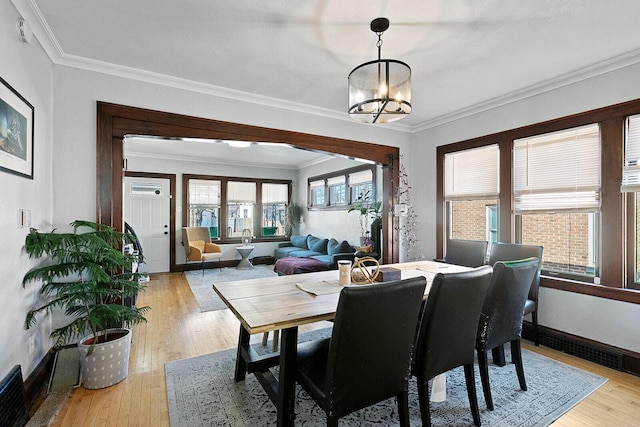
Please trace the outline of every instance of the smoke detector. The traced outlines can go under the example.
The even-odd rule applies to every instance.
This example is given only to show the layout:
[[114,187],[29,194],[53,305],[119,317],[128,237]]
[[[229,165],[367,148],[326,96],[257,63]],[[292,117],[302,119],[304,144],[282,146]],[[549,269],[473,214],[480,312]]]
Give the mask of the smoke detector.
[[19,40],[25,43],[32,43],[33,35],[30,24],[23,17],[19,17],[17,21],[17,28],[18,36]]

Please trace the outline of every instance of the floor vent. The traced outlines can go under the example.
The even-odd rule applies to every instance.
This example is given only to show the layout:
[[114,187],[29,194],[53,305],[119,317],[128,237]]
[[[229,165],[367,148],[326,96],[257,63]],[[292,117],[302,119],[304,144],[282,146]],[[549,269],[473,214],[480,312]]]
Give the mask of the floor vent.
[[28,422],[28,413],[26,405],[24,384],[22,378],[21,368],[20,365],[16,365],[9,374],[4,377],[0,383],[0,426],[15,427],[22,427]]
[[[584,342],[580,340],[571,339],[571,337],[555,333],[551,330],[545,330],[541,328],[540,335],[540,344],[553,349],[590,361],[615,370],[623,371],[623,354],[600,347],[589,342]],[[531,328],[526,325],[523,329],[523,338],[532,340]]]

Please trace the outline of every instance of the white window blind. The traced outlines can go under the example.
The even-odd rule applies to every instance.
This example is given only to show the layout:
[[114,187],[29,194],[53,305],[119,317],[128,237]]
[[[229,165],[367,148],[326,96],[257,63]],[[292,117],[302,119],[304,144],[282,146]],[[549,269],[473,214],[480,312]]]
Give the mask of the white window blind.
[[445,154],[445,190],[444,195],[446,200],[463,200],[489,198],[497,197],[499,193],[499,149],[497,145],[491,145],[486,147]]
[[189,205],[207,205],[220,206],[220,192],[221,182],[219,181],[189,179]]
[[239,203],[248,204],[255,203],[256,199],[256,183],[252,182],[241,182],[229,181],[228,186],[227,199],[228,203]]
[[636,192],[640,191],[640,115],[627,117],[625,129],[625,141],[624,160],[622,176],[622,183],[621,190],[624,192]]
[[288,185],[286,184],[264,183],[262,186],[262,203],[288,203]]
[[370,170],[363,170],[365,171],[361,171],[349,174],[349,184],[353,186],[354,185],[370,182],[372,182],[373,178],[372,171]]
[[331,177],[327,179],[327,184],[328,186],[332,186],[336,185],[343,184],[346,182],[346,179],[344,175],[340,175],[342,176]]
[[310,188],[314,189],[315,188],[324,187],[325,183],[324,180],[318,180],[316,181],[311,181],[309,184]]
[[513,156],[513,178],[515,211],[517,214],[538,212],[561,211],[570,211],[593,212],[599,208],[600,179],[600,132],[597,124],[580,127],[522,139],[514,141]]

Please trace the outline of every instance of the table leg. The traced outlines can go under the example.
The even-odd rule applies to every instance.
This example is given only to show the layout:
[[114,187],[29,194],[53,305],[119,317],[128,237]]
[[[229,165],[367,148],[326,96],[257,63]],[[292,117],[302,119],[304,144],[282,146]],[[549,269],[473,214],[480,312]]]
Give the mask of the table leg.
[[239,339],[238,343],[236,359],[235,374],[235,378],[234,376],[236,382],[242,381],[246,378],[247,368],[247,364],[242,355],[242,348],[248,348],[250,339],[250,335],[242,325],[240,325]]
[[281,342],[277,404],[277,424],[279,427],[294,426],[295,410],[295,374],[297,359],[297,349],[298,327],[294,327],[281,330],[280,344]]

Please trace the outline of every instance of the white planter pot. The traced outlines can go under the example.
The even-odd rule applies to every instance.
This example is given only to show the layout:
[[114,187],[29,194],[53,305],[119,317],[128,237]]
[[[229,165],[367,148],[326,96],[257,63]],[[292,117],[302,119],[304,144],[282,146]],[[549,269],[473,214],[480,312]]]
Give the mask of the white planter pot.
[[132,333],[130,329],[122,328],[117,328],[113,329],[109,329],[107,335],[115,334],[119,337],[115,339],[104,343],[99,343],[94,346],[93,351],[89,356],[90,344],[93,339],[92,335],[85,337],[79,341],[78,346],[80,357],[82,380],[83,386],[88,389],[96,389],[108,387],[121,381],[127,377],[128,373],[128,365],[131,343],[131,339]]

